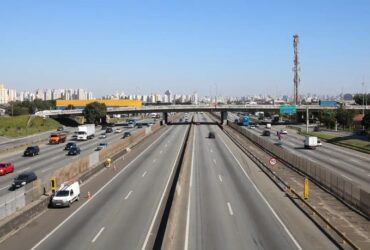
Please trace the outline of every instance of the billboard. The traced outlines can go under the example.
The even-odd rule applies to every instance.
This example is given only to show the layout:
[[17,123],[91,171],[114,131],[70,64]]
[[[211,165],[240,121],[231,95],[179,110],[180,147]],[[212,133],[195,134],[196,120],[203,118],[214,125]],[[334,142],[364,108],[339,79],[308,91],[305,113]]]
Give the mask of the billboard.
[[280,113],[283,114],[295,114],[296,112],[296,105],[283,105],[281,106],[280,107]]

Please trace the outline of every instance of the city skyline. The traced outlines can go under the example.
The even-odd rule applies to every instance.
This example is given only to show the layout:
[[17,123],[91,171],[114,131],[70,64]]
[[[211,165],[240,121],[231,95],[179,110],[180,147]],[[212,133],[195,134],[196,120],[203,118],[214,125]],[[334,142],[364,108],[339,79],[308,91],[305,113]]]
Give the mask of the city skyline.
[[261,93],[266,94],[289,95],[293,94],[293,36],[296,32],[300,38],[298,49],[300,58],[301,76],[300,93],[362,93],[362,81],[369,90],[370,70],[370,36],[367,31],[370,26],[370,3],[366,1],[346,2],[330,2],[312,1],[305,3],[293,1],[258,3],[239,1],[216,2],[212,1],[177,3],[145,3],[113,1],[103,3],[98,1],[80,2],[71,1],[55,2],[46,1],[42,3],[20,2],[2,3],[3,14],[0,18],[0,27],[3,33],[0,69],[0,82],[14,89],[39,88],[84,88],[103,95],[122,89],[131,93],[154,93],[171,89],[175,92],[184,93],[198,92],[203,95],[218,92],[226,96],[232,96]]

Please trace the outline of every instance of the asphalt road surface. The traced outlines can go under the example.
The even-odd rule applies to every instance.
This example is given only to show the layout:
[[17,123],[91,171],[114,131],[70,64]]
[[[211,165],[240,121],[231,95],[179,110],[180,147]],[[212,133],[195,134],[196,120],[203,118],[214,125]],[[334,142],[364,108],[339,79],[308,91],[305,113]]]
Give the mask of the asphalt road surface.
[[[299,231],[289,229],[285,222],[272,207],[256,186],[234,154],[235,146],[216,125],[197,125],[195,129],[195,137],[193,153],[193,160],[191,169],[190,186],[187,217],[187,225],[184,249],[297,249],[312,248],[331,249],[335,248],[308,219],[291,222],[291,227],[299,226]],[[291,204],[287,198],[284,203],[276,205],[285,213],[291,209],[290,216],[294,217],[293,213],[301,212]],[[194,120],[201,121],[210,121],[204,116],[196,115]],[[215,132],[216,138],[212,139],[207,138],[210,131]],[[310,244],[314,238],[316,246]]]
[[185,137],[187,126],[174,126],[153,145],[145,150],[137,159],[133,161],[114,179],[110,182],[91,200],[74,212],[72,216],[61,224],[34,247],[34,249],[139,249],[147,245],[149,234],[152,229],[154,220],[158,215],[158,208],[166,188],[168,188],[169,178],[173,173],[183,140]]
[[[8,192],[12,192],[9,189],[13,180],[18,174],[27,170],[31,171],[35,171],[36,175],[40,177],[61,167],[74,160],[82,155],[89,154],[95,151],[98,143],[107,141],[108,145],[121,139],[125,131],[130,131],[134,134],[137,128],[123,128],[123,132],[120,133],[108,133],[106,139],[100,139],[99,136],[106,131],[104,130],[97,130],[94,138],[86,141],[74,141],[81,148],[81,154],[76,156],[68,156],[67,151],[63,150],[65,146],[70,140],[65,143],[63,143],[52,145],[45,144],[40,146],[40,154],[33,157],[23,157],[23,151],[12,152],[11,154],[0,155],[2,161],[9,161],[15,164],[15,172],[0,177],[0,196]],[[71,139],[72,134],[67,137]]]
[[[303,144],[304,137],[299,135],[293,134],[293,131],[288,131],[289,135],[282,135],[282,147],[304,158],[309,159],[314,162],[337,173],[346,179],[355,183],[356,183],[364,188],[370,188],[370,156],[364,153],[323,142],[322,141],[323,146],[315,148],[317,150],[304,149]],[[276,132],[285,126],[272,126],[270,137],[263,137],[265,138],[275,144],[278,140]],[[250,129],[246,127],[243,129],[247,129],[257,135],[261,135],[264,129],[264,125],[259,127]]]

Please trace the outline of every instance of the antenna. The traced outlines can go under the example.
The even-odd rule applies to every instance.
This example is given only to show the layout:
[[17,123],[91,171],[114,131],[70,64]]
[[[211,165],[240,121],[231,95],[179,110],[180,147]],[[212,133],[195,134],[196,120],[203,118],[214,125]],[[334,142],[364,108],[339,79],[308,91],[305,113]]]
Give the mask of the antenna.
[[300,69],[298,57],[298,49],[299,37],[296,33],[294,36],[293,34],[293,38],[294,56],[294,65],[293,69],[294,75],[294,103],[295,105],[299,104],[298,87],[300,83]]

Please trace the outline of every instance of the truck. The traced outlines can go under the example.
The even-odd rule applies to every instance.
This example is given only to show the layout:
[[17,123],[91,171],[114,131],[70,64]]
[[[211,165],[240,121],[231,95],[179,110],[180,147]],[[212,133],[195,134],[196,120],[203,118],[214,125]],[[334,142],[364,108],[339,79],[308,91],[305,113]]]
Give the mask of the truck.
[[56,144],[63,143],[65,142],[67,137],[66,133],[51,133],[49,137],[49,144]]
[[338,106],[337,101],[329,100],[319,100],[319,105],[323,107],[336,107]]
[[243,116],[242,121],[242,126],[248,126],[250,121],[249,116]]
[[318,145],[318,138],[314,136],[306,136],[304,140],[304,148],[309,149],[316,149],[316,148]]
[[78,126],[77,133],[77,140],[82,141],[80,140],[85,140],[92,139],[95,135],[95,125],[93,124],[84,124],[86,125],[82,125]]

